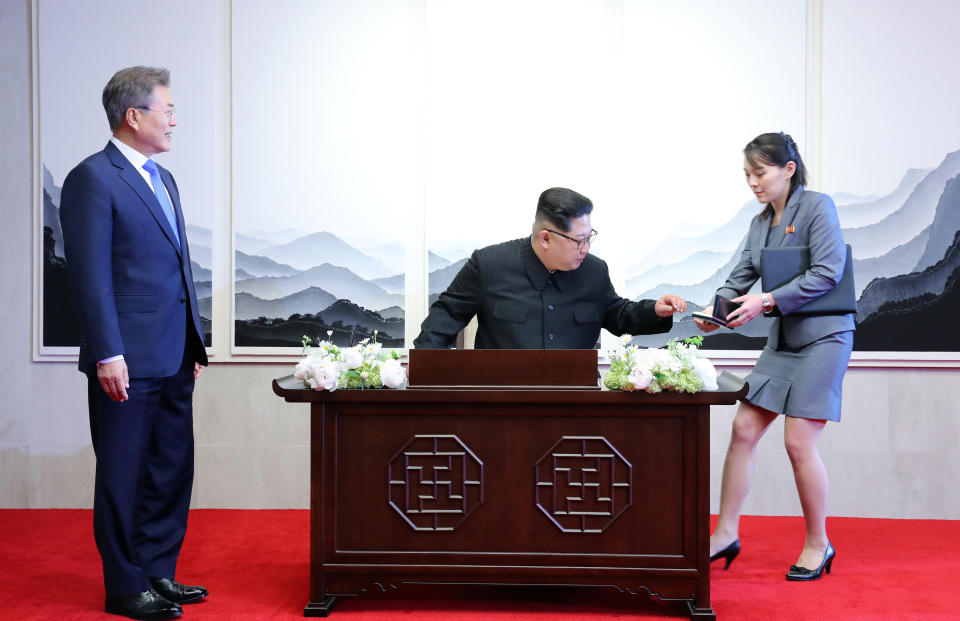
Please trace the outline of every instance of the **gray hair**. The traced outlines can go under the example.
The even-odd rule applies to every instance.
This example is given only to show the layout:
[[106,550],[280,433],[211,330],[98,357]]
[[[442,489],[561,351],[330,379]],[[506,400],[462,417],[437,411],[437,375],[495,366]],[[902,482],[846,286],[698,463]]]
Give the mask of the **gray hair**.
[[121,127],[127,108],[148,107],[154,89],[158,86],[169,86],[170,77],[168,69],[142,66],[134,66],[117,71],[105,86],[102,95],[102,101],[111,131],[115,131]]

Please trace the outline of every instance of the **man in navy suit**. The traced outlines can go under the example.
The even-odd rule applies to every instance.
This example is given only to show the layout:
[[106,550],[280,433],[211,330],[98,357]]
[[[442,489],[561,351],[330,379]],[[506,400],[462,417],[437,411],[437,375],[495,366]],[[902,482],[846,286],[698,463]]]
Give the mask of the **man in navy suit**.
[[61,218],[68,271],[79,314],[82,337],[78,369],[88,376],[88,402],[92,440],[96,458],[94,532],[103,567],[107,612],[137,619],[170,619],[182,614],[181,604],[199,601],[208,595],[204,587],[182,585],[174,579],[178,556],[185,534],[193,480],[194,458],[192,399],[194,384],[207,363],[178,188],[171,174],[149,158],[169,150],[176,119],[167,69],[132,67],[118,71],[104,88],[102,99],[113,136],[103,150],[83,160],[66,176],[61,195]]

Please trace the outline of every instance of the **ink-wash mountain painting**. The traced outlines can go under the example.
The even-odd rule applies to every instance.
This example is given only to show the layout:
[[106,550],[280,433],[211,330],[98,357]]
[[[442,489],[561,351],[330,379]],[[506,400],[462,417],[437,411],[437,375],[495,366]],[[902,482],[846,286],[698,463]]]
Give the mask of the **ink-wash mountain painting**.
[[[404,347],[405,311],[404,248],[396,244],[369,240],[349,243],[332,233],[324,231],[309,233],[293,229],[276,233],[251,232],[237,235],[235,255],[235,345],[239,347],[300,347],[303,335],[315,339],[329,339],[336,344],[349,346],[367,338],[375,338],[386,347]],[[431,282],[449,283],[450,261],[429,252],[428,267],[432,270]]]
[[[209,296],[212,267],[209,230],[214,221],[216,145],[212,133],[219,117],[217,76],[222,72],[217,59],[223,43],[216,35],[221,21],[216,3],[191,3],[174,0],[160,13],[151,5],[110,0],[96,3],[98,14],[111,15],[109,20],[91,19],[91,4],[69,0],[44,0],[32,3],[36,11],[35,36],[36,53],[35,102],[37,120],[33,128],[37,146],[36,226],[38,287],[34,290],[37,328],[35,359],[69,359],[77,356],[80,339],[78,321],[67,277],[59,215],[61,186],[68,172],[86,157],[104,148],[111,134],[100,98],[105,84],[120,67],[138,62],[171,70],[171,91],[178,109],[172,149],[157,156],[157,161],[173,173],[179,188],[191,254],[193,275],[198,297]],[[213,344],[209,305],[199,310],[206,346]],[[152,40],[149,51],[132,58],[118,56],[117,50],[143,49],[142,41]],[[138,23],[136,30],[116,25]],[[190,20],[182,19],[183,12],[189,9]],[[175,29],[177,37],[167,36]]]
[[[960,310],[960,151],[947,154],[936,168],[907,170],[897,188],[887,195],[862,197],[836,192],[834,196],[845,240],[852,246],[858,305],[854,351],[931,352],[960,352],[960,332],[942,329]],[[625,295],[633,299],[654,298],[671,291],[687,299],[689,312],[676,318],[671,336],[684,337],[700,334],[688,314],[711,303],[713,294],[723,283],[740,256],[750,220],[763,208],[753,199],[741,207],[724,225],[695,237],[666,239],[636,264],[628,266]],[[734,331],[722,329],[705,337],[703,347],[716,350],[749,350],[763,348],[771,320],[761,317]],[[662,336],[636,337],[635,343],[651,346],[662,345]]]
[[239,347],[300,347],[303,335],[313,339],[328,339],[340,345],[350,345],[375,336],[386,347],[402,347],[404,338],[403,248],[389,243],[373,244],[361,250],[331,233],[323,231],[308,233],[293,228],[275,233],[254,231],[236,235],[234,305],[235,345]]
[[332,339],[337,345],[352,345],[377,333],[377,340],[389,349],[405,347],[405,258],[414,235],[408,223],[418,218],[416,207],[416,117],[410,90],[409,3],[401,2],[354,3],[296,2],[296,20],[270,3],[235,2],[231,11],[232,203],[234,274],[234,353],[266,353],[267,348],[301,348],[301,338]]

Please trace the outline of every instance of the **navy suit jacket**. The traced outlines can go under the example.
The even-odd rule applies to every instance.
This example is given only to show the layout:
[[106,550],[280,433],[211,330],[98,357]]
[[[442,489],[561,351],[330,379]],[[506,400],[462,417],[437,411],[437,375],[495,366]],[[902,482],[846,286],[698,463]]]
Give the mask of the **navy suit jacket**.
[[129,377],[172,377],[180,368],[186,346],[196,362],[207,364],[178,189],[170,172],[159,166],[159,172],[175,210],[180,242],[179,250],[171,227],[151,187],[115,145],[109,142],[104,150],[85,159],[68,174],[61,192],[61,219],[68,273],[79,312],[82,338],[78,368],[85,373],[95,373],[96,361],[122,354],[127,364]]
[[655,300],[630,301],[617,295],[610,280],[606,263],[589,253],[576,270],[550,272],[535,254],[529,236],[476,250],[448,287],[433,304],[413,345],[417,348],[447,348],[455,341],[457,333],[476,315],[478,319],[478,330],[475,342],[476,349],[594,349],[602,327],[615,334],[653,334],[667,332],[672,326],[672,317],[660,318],[655,315]]

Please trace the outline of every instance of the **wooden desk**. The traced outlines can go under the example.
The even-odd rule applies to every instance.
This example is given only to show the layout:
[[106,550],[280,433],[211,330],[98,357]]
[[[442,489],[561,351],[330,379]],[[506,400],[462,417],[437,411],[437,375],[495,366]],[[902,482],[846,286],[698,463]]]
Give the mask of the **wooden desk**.
[[746,392],[744,384],[734,376],[723,375],[720,392],[651,395],[594,389],[448,388],[319,392],[306,389],[292,376],[273,381],[274,392],[288,401],[311,403],[311,590],[304,616],[327,616],[337,597],[395,588],[401,584],[606,585],[631,593],[648,592],[663,599],[685,600],[691,618],[714,619],[709,590],[709,406],[733,403]]

